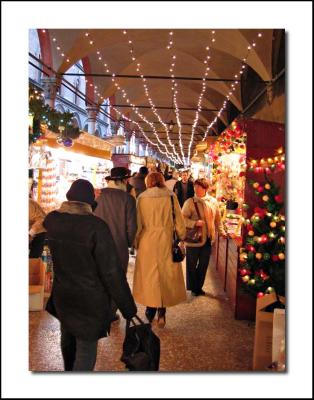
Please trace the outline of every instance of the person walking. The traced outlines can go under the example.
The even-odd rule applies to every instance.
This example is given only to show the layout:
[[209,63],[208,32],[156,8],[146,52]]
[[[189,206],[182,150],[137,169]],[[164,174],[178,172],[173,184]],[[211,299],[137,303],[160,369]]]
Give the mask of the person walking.
[[194,195],[194,190],[193,183],[191,179],[189,179],[189,172],[187,171],[183,171],[181,175],[181,180],[178,180],[175,184],[173,188],[174,193],[176,194],[181,208],[182,208],[185,201],[189,198],[193,197]]
[[148,175],[146,179],[147,190],[140,195],[137,200],[137,208],[138,228],[135,243],[137,250],[137,255],[135,267],[133,286],[133,295],[135,300],[146,307],[146,317],[152,323],[157,311],[158,317],[158,325],[164,328],[166,321],[166,308],[178,304],[186,299],[186,294],[181,263],[173,263],[172,258],[173,220],[171,195],[173,198],[175,217],[175,228],[179,238],[184,239],[186,231],[182,214],[176,195],[168,190],[165,186],[164,176],[156,171]]
[[148,174],[148,168],[145,166],[141,166],[143,167],[140,167],[139,171],[135,176],[130,178],[130,184],[134,187],[136,194],[136,198],[143,192],[146,190],[145,179]]
[[[110,175],[105,178],[108,182],[108,186],[101,190],[101,194],[97,199],[97,205],[94,214],[106,222],[110,230],[118,252],[123,270],[126,275],[129,259],[129,247],[132,247],[135,237],[137,228],[136,213],[136,200],[131,194],[127,192],[127,181],[130,176],[130,171],[124,167],[116,167],[111,169]],[[119,319],[116,306],[113,304],[112,308],[113,312],[113,319],[115,320]]]
[[39,204],[35,201],[29,197],[29,258],[37,258],[41,257],[43,250],[45,240],[46,236],[46,230],[43,226],[43,222],[46,216],[46,214]]
[[117,250],[110,231],[106,223],[92,213],[92,209],[95,205],[94,189],[91,183],[83,179],[79,179],[72,184],[66,195],[68,200],[62,203],[60,209],[50,212],[44,220],[44,226],[47,230],[48,244],[51,252],[54,268],[54,277],[51,295],[47,303],[46,310],[60,321],[61,331],[61,350],[63,358],[65,371],[93,371],[97,355],[97,340],[108,335],[110,331],[111,315],[111,297],[115,301],[124,318],[128,320],[134,317],[137,311]]
[[220,212],[217,200],[206,193],[210,187],[205,178],[197,179],[194,183],[195,196],[186,200],[182,208],[182,212],[185,222],[187,228],[193,228],[196,226],[200,228],[202,232],[202,241],[199,243],[190,243],[186,242],[186,280],[187,290],[191,290],[193,296],[205,295],[203,287],[211,253],[211,249],[216,237],[216,231],[218,230],[219,234],[226,238],[227,236],[224,230],[220,216]]
[[175,171],[173,171],[171,176],[170,179],[166,180],[165,183],[166,187],[170,190],[173,191],[175,185],[178,181],[178,173]]

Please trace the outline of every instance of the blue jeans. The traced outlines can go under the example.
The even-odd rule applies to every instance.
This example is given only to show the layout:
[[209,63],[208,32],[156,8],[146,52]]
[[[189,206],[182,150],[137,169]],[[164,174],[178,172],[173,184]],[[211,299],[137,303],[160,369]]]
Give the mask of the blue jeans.
[[64,367],[65,371],[93,371],[96,361],[97,353],[97,346],[98,340],[94,341],[90,341],[82,340],[73,336],[68,332],[61,325],[61,349],[64,362]]

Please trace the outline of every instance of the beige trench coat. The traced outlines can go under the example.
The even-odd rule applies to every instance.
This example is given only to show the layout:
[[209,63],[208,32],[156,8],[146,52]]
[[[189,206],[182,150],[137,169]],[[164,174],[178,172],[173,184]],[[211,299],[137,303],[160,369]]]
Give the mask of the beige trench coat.
[[184,221],[176,195],[166,188],[155,188],[148,189],[139,196],[137,203],[137,218],[138,228],[135,243],[137,250],[137,255],[135,267],[133,286],[133,296],[137,303],[152,307],[169,307],[178,304],[186,299],[186,293],[181,263],[174,263],[172,260],[172,250],[173,222],[170,196],[173,195],[175,212],[176,226],[176,231],[180,239],[184,239],[186,231]]

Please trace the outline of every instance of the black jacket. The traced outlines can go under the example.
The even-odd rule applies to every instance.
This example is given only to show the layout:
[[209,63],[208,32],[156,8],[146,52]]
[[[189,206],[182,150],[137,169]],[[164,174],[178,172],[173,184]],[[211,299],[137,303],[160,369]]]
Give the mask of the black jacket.
[[135,315],[137,310],[111,234],[107,224],[99,218],[93,215],[88,205],[84,203],[74,202],[64,202],[60,210],[49,213],[44,221],[44,225],[47,230],[48,243],[52,254],[54,273],[52,292],[47,304],[46,310],[59,319],[61,323],[67,331],[76,337],[85,340],[96,340],[106,335],[110,330],[111,309],[110,302],[112,298],[122,313],[124,318],[129,319]]
[[182,183],[181,181],[177,181],[174,186],[173,190],[176,194],[181,207],[182,209],[185,200],[194,196],[194,186],[192,181],[190,180],[188,180],[187,193],[187,198],[185,199],[183,199]]

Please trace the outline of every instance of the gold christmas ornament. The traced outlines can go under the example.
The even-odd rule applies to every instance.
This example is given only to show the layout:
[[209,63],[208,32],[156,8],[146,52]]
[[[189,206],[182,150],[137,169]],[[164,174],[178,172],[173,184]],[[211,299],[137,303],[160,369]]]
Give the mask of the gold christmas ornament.
[[271,229],[272,228],[275,228],[277,224],[275,223],[277,222],[272,221],[270,224]]
[[285,258],[285,254],[284,253],[280,253],[279,252],[278,257],[280,260],[284,260]]
[[[260,253],[256,253],[255,256],[259,261],[262,257],[262,254]],[[278,256],[279,258],[279,255]]]

